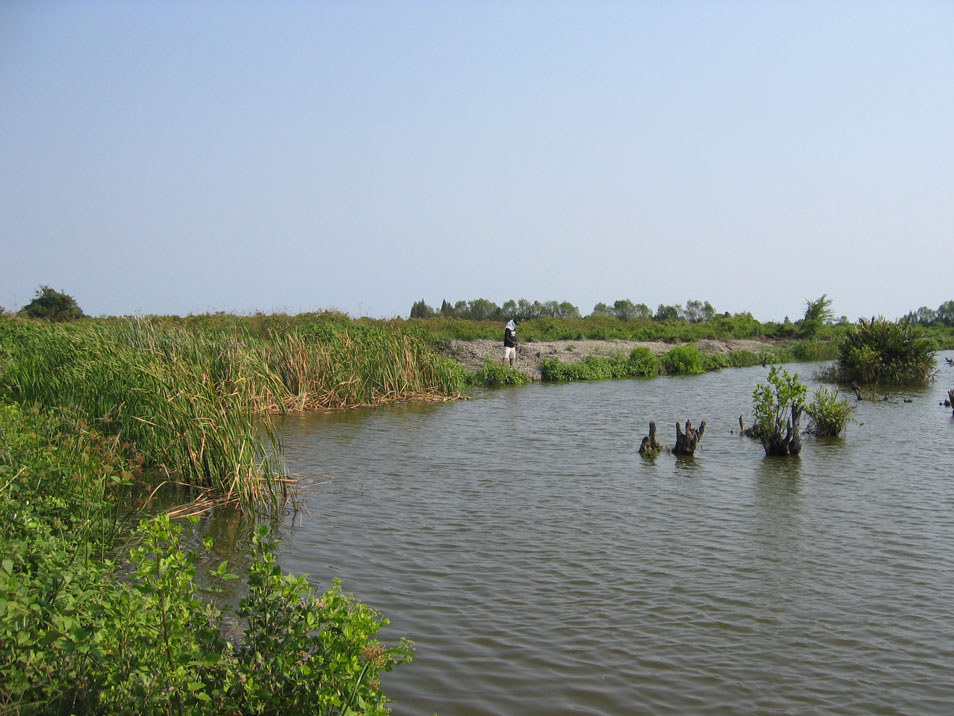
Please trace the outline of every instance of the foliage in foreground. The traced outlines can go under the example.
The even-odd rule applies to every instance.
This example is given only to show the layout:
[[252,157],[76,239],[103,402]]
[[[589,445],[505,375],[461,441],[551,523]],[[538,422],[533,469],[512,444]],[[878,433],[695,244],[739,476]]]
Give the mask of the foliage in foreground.
[[[248,572],[249,593],[236,610],[246,629],[238,641],[226,641],[224,614],[214,603],[200,599],[195,580],[197,556],[180,548],[178,528],[166,516],[141,523],[128,563],[113,552],[121,487],[130,472],[112,442],[57,417],[0,405],[0,564],[0,712],[25,716],[36,714],[172,714],[360,713],[387,714],[387,700],[378,688],[377,675],[410,658],[409,643],[386,649],[374,636],[387,620],[342,592],[337,581],[323,596],[314,595],[304,578],[282,575],[274,554],[275,545],[262,527],[255,536],[253,561]],[[223,563],[213,573],[220,579],[232,579]]]
[[801,450],[800,429],[800,417],[803,410],[807,387],[801,383],[797,374],[791,376],[788,371],[772,365],[768,377],[768,385],[760,384],[753,390],[754,432],[761,441],[767,456],[797,455]]
[[826,387],[815,392],[813,402],[806,405],[805,410],[810,420],[808,431],[818,437],[836,437],[842,433],[851,419],[854,408],[845,401],[838,399],[839,394],[837,390],[831,391]]
[[934,368],[935,345],[933,341],[925,337],[921,328],[906,321],[891,323],[879,317],[868,320],[860,319],[857,325],[848,330],[842,341],[836,370],[838,380],[868,384],[919,385],[928,382]]

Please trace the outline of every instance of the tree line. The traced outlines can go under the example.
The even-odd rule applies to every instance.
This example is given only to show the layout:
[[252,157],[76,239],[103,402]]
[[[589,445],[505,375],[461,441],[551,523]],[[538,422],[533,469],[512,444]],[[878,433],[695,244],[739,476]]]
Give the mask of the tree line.
[[[443,317],[473,320],[507,320],[514,318],[521,320],[530,320],[538,318],[582,318],[579,308],[566,301],[560,302],[553,300],[544,302],[536,301],[531,302],[526,299],[509,300],[499,305],[487,299],[481,298],[453,303],[443,299],[440,309],[436,310],[422,299],[412,305],[409,318],[424,318]],[[641,319],[661,321],[674,320],[696,323],[707,321],[716,317],[716,311],[708,301],[691,300],[686,302],[685,306],[660,304],[654,313],[645,302],[637,304],[628,299],[619,299],[611,305],[602,302],[595,305],[589,316],[611,316],[623,320]]]
[[936,310],[925,306],[920,308],[905,315],[902,319],[914,324],[927,325],[932,325],[941,324],[947,326],[954,326],[954,300],[950,300],[941,304]]

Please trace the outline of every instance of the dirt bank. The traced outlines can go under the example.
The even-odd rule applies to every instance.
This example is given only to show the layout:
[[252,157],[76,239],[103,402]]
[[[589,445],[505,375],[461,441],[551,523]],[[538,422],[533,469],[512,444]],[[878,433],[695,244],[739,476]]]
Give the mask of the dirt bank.
[[[648,347],[656,356],[665,353],[675,344],[659,342],[638,342],[619,340],[565,340],[563,341],[522,343],[518,348],[518,355],[515,367],[530,375],[535,380],[541,379],[540,364],[544,358],[557,358],[564,362],[574,362],[590,355],[608,356],[617,353],[627,353],[635,347]],[[503,352],[502,341],[481,339],[472,341],[451,341],[444,353],[453,358],[469,370],[477,370],[488,360],[498,362],[502,360]],[[728,353],[735,350],[748,350],[756,353],[775,348],[777,344],[767,341],[729,339],[725,340],[704,339],[694,343],[703,353]]]

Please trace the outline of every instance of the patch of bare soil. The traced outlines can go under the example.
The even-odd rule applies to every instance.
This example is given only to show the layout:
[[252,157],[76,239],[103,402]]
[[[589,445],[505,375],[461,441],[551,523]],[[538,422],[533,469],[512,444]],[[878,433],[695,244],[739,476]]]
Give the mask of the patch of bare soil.
[[[556,358],[564,362],[576,362],[589,355],[607,356],[619,353],[627,353],[637,347],[647,347],[656,355],[665,354],[674,344],[659,342],[639,342],[619,340],[564,340],[562,341],[521,343],[518,347],[515,367],[531,376],[535,380],[541,380],[540,364],[544,358]],[[500,363],[503,359],[503,341],[479,339],[471,341],[452,340],[444,352],[469,370],[478,370],[487,360]],[[755,353],[773,348],[773,343],[766,341],[730,339],[726,340],[706,339],[694,342],[700,351],[707,353],[728,353],[735,350],[747,350]]]

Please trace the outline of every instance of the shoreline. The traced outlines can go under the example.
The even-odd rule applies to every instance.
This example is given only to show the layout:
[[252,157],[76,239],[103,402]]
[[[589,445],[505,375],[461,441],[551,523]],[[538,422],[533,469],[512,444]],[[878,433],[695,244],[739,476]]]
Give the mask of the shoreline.
[[[592,355],[604,357],[621,353],[627,353],[638,347],[646,347],[656,356],[662,355],[681,343],[625,341],[620,339],[596,340],[573,340],[520,342],[514,368],[529,375],[534,381],[541,381],[541,363],[544,359],[555,358],[567,363],[575,362]],[[499,364],[503,359],[503,340],[477,339],[469,341],[452,339],[441,353],[453,359],[470,371],[478,371],[488,360]],[[734,351],[745,350],[755,353],[766,351],[775,351],[782,345],[779,341],[746,339],[704,339],[694,342],[700,352],[711,354],[727,354]]]

